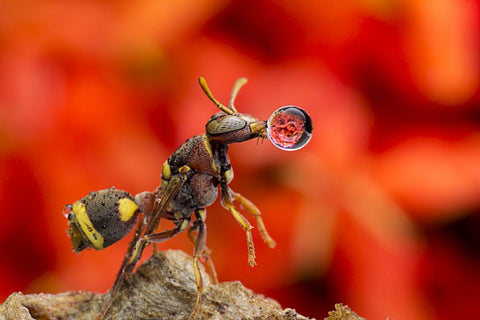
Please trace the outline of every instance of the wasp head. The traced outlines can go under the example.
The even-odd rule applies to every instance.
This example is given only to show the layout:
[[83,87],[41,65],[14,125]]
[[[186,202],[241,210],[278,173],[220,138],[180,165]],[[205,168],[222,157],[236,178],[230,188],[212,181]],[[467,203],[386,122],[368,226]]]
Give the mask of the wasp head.
[[234,84],[229,102],[228,107],[220,103],[213,95],[209,89],[204,78],[200,76],[199,81],[201,87],[207,96],[222,112],[213,115],[208,121],[206,125],[206,134],[210,142],[221,144],[228,144],[236,142],[241,142],[255,138],[267,138],[277,147],[283,150],[298,150],[307,144],[310,140],[312,136],[313,128],[311,119],[307,112],[299,107],[291,105],[282,107],[276,110],[270,117],[268,121],[260,121],[252,116],[244,114],[238,113],[234,105],[234,101],[240,89],[247,81],[244,77],[239,79]]
[[203,77],[199,77],[199,82],[201,87],[209,99],[222,111],[212,116],[208,121],[206,125],[206,133],[210,142],[222,144],[227,144],[246,141],[257,137],[264,138],[267,136],[267,126],[266,121],[260,121],[254,117],[246,114],[238,113],[234,105],[235,99],[241,87],[247,82],[246,78],[241,78],[236,81],[233,87],[229,103],[227,107],[215,99],[208,87],[206,81]]
[[214,115],[209,119],[206,125],[206,132],[207,136],[211,142],[221,144],[227,144],[246,141],[257,137],[264,138],[266,137],[267,130],[266,121],[261,121],[249,115],[237,113],[228,114],[223,112]]

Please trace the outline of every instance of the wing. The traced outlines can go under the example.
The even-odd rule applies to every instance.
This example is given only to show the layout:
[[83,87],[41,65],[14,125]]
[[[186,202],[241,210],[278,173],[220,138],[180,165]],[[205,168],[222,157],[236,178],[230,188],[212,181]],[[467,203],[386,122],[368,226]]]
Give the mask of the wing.
[[145,230],[144,235],[153,234],[159,223],[161,218],[164,217],[166,210],[168,206],[175,197],[184,184],[188,178],[187,174],[190,169],[191,168],[185,165],[179,169],[179,174],[172,176],[172,177],[167,186],[163,187],[165,188],[162,196],[151,217]]

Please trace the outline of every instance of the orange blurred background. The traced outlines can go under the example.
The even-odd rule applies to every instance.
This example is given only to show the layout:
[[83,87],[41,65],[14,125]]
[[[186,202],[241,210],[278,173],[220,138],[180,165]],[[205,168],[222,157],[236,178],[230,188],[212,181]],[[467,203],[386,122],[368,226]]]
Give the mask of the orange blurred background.
[[[237,97],[238,110],[265,120],[279,106],[293,104],[304,107],[312,116],[315,130],[311,144],[296,152],[276,150],[268,141],[231,145],[230,155],[236,176],[230,186],[254,202],[262,210],[266,226],[279,245],[271,251],[255,232],[258,266],[248,267],[244,231],[218,203],[208,208],[208,242],[221,281],[239,280],[257,292],[263,293],[307,316],[322,319],[337,301],[345,303],[368,319],[468,319],[480,299],[480,128],[479,62],[480,6],[478,1],[439,0],[432,2],[411,0],[287,1],[274,0],[260,1],[46,1],[0,1],[0,297],[2,301],[13,291],[54,293],[70,290],[107,291],[113,282],[129,239],[103,250],[74,254],[66,232],[67,222],[61,213],[61,208],[92,191],[115,186],[133,193],[154,189],[159,183],[162,162],[185,140],[204,131],[204,124],[216,110],[200,89],[196,78],[204,75],[215,97],[226,104],[234,81],[243,75],[250,80]],[[193,248],[184,233],[161,245],[162,249],[179,248],[191,253]]]

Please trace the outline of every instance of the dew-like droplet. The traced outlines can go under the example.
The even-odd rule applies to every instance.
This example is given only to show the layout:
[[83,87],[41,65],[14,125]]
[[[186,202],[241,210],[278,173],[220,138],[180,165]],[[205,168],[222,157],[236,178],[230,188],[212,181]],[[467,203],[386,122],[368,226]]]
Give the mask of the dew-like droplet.
[[292,151],[297,150],[305,146],[311,139],[313,130],[311,118],[306,111],[297,106],[289,105],[280,108],[274,111],[267,122],[267,135],[270,141],[277,147],[283,150]]
[[68,218],[70,213],[72,212],[72,205],[70,204],[68,204],[64,206],[62,210],[62,215],[66,218]]

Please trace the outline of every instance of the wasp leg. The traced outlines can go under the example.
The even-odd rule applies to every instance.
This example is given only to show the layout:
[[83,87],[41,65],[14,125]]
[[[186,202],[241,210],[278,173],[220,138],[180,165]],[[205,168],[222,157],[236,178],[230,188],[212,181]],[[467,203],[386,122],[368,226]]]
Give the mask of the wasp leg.
[[148,217],[144,216],[140,221],[138,225],[133,238],[129,245],[128,249],[118,273],[117,274],[116,279],[110,291],[110,296],[106,303],[103,306],[101,310],[95,319],[97,320],[102,319],[105,315],[111,304],[116,297],[125,279],[126,275],[124,272],[125,267],[130,260],[134,250],[134,248],[139,239],[141,235],[144,231],[148,221]]
[[151,217],[155,208],[156,203],[154,194],[150,192],[142,192],[135,196],[139,204],[140,210],[144,216],[139,222],[134,235],[130,243],[120,268],[113,286],[114,288],[118,280],[123,269],[129,260],[133,252],[133,249],[137,242],[139,240],[147,225],[149,220]]
[[232,200],[229,187],[225,185],[222,185],[222,197],[221,202],[222,206],[230,212],[246,232],[248,251],[248,262],[250,266],[256,265],[255,258],[255,251],[251,229],[253,228],[249,222],[235,207],[232,202]]
[[197,297],[195,305],[193,310],[188,320],[195,320],[199,310],[199,308],[202,294],[204,286],[202,276],[199,267],[199,260],[202,254],[205,247],[206,239],[206,226],[204,222],[205,214],[205,209],[201,209],[195,211],[196,220],[198,228],[198,233],[196,237],[194,245],[193,262],[193,266],[197,287]]
[[191,220],[187,219],[182,221],[181,226],[162,232],[153,234],[145,235],[142,239],[138,240],[133,253],[129,262],[125,267],[126,270],[131,272],[141,256],[145,247],[151,243],[159,243],[167,240],[178,234],[180,232],[185,230]]
[[[127,276],[132,273],[141,256],[146,245],[149,241],[148,237],[145,236],[138,240],[139,235],[143,233],[150,236],[159,235],[154,233],[169,204],[173,199],[181,188],[187,179],[187,174],[190,169],[188,166],[184,166],[179,169],[179,175],[172,178],[172,179],[166,188],[163,197],[155,200],[156,205],[153,207],[153,211],[149,213],[148,221],[142,220],[142,228],[139,227],[134,237],[134,241],[130,243],[128,252],[122,264],[121,270],[117,276],[116,280],[110,291],[110,297],[101,310],[95,319],[98,320],[103,319],[111,304],[115,299]],[[189,219],[187,224],[182,223],[183,229],[179,231],[179,227],[160,233],[164,236],[158,237],[164,239],[156,242],[160,242],[169,239],[181,231],[185,230],[188,227]],[[148,209],[152,209],[150,206]]]
[[275,247],[276,243],[274,239],[269,235],[267,231],[262,218],[261,217],[261,213],[259,209],[249,200],[238,193],[232,191],[232,197],[234,201],[239,201],[244,208],[251,214],[255,217],[260,234],[265,243],[271,248]]
[[[203,281],[199,267],[198,262],[204,250],[206,238],[206,229],[203,219],[204,215],[197,213],[201,209],[196,211],[196,217],[198,222],[198,233],[195,240],[194,251],[193,266],[197,287],[197,297],[194,309],[190,316],[190,320],[195,319],[198,313],[201,297],[203,290]],[[190,224],[190,219],[183,219],[176,228],[159,233],[146,235],[138,241],[133,254],[129,262],[125,267],[123,273],[130,274],[140,258],[145,246],[150,243],[157,243],[165,241],[171,238],[180,232],[184,231]]]
[[134,251],[134,248],[145,228],[147,223],[148,217],[144,217],[140,222],[135,232],[135,234],[130,243],[126,254],[123,261],[120,269],[118,273],[115,281],[113,287],[115,287],[115,285],[119,280],[122,271],[127,263],[129,262]]
[[184,224],[188,225],[189,220],[186,219],[187,223],[182,223],[182,226],[156,234],[147,235],[137,241],[132,253],[129,258],[128,262],[124,262],[124,265],[119,274],[116,281],[111,290],[111,295],[109,299],[102,309],[98,316],[94,319],[98,320],[103,318],[110,305],[113,301],[122,285],[128,275],[132,273],[142,254],[147,244],[151,242],[162,242],[171,238],[186,228],[181,228]]
[[[205,246],[202,254],[205,260],[204,260],[207,265],[207,269],[209,274],[211,275],[213,284],[218,284],[218,278],[216,270],[213,262],[211,258],[211,256],[212,250]],[[188,230],[188,236],[191,242],[195,245],[197,237],[194,233],[199,231],[199,224],[198,220],[195,220],[193,224]],[[205,221],[205,209],[201,209],[197,211],[199,211],[202,217],[201,221]],[[201,213],[200,210],[204,210]]]

